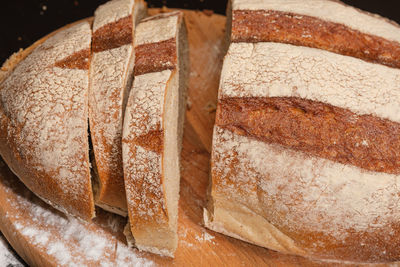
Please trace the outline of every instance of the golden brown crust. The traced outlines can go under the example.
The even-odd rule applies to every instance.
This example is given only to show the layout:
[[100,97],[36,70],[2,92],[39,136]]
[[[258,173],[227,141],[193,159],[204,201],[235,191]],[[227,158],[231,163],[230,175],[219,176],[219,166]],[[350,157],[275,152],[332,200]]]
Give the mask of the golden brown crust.
[[127,207],[123,176],[122,157],[122,128],[125,106],[132,83],[134,59],[132,38],[137,22],[145,16],[147,11],[145,3],[140,0],[125,0],[123,1],[110,1],[96,9],[93,27],[94,34],[93,43],[93,54],[90,72],[89,109],[89,121],[93,146],[93,162],[97,167],[96,180],[98,187],[95,193],[96,205],[106,210],[123,216],[127,216]]
[[134,143],[138,146],[140,146],[147,150],[148,150],[161,154],[163,150],[163,143],[164,135],[163,130],[153,130],[155,131],[150,131],[146,134],[141,136],[135,137],[135,138],[133,142]]
[[[112,207],[121,212],[113,212],[122,215],[122,214],[126,215],[126,209],[127,211],[126,203],[124,200],[125,192],[123,179],[120,178],[123,177],[122,168],[118,169],[109,168],[110,164],[102,164],[101,168],[96,167],[97,173],[97,178],[104,177],[108,177],[108,179],[101,180],[101,189],[96,196],[96,205],[103,207],[103,208],[110,211]],[[104,146],[104,153],[111,154],[113,148],[110,146]],[[118,156],[113,158],[118,158],[118,163],[122,162],[122,156],[120,153]],[[95,137],[91,134],[92,139]],[[93,142],[99,142],[98,140]],[[97,157],[96,160],[100,160]],[[107,206],[111,208],[105,208]]]
[[90,60],[91,53],[89,49],[85,49],[77,52],[69,56],[64,59],[57,62],[55,64],[56,67],[72,69],[77,69],[88,70],[89,68],[90,63],[89,58]]
[[132,43],[132,16],[128,16],[119,20],[115,22],[109,23],[102,27],[98,29],[93,33],[92,46],[92,52],[99,52],[119,47],[123,45],[130,44]]
[[[16,131],[14,131],[12,135],[7,134],[9,129],[6,127],[12,124],[10,117],[6,116],[0,116],[0,146],[1,156],[11,170],[20,177],[23,177],[22,182],[33,192],[40,192],[40,198],[59,210],[69,214],[78,215],[82,220],[90,221],[94,216],[94,205],[92,192],[90,190],[85,194],[81,194],[85,199],[80,198],[76,199],[71,199],[67,197],[62,187],[58,184],[54,178],[57,173],[48,171],[37,171],[33,175],[32,166],[28,163],[33,160],[22,153],[18,148],[17,139],[19,139],[21,135],[20,131],[21,127],[16,127]],[[83,188],[91,188],[90,184],[84,184]],[[84,183],[87,181],[82,181],[80,182]],[[24,179],[28,177],[31,179]],[[4,111],[0,109],[2,113]],[[84,161],[83,157],[81,160]]]
[[[25,185],[33,192],[52,206],[65,213],[80,217],[89,222],[95,215],[93,197],[91,189],[90,178],[88,174],[88,168],[84,170],[69,170],[77,177],[84,177],[75,184],[78,197],[71,197],[70,194],[65,192],[66,187],[54,178],[59,178],[60,174],[58,168],[49,169],[43,168],[39,163],[34,163],[38,159],[30,153],[26,153],[21,147],[22,141],[26,151],[37,149],[35,142],[28,142],[23,129],[26,125],[16,122],[9,111],[2,106],[0,109],[0,144],[0,150],[3,158],[14,173],[18,175]],[[1,71],[6,72],[2,75],[0,83],[11,77],[20,66],[25,64],[24,60],[27,60],[44,45],[54,36],[68,30],[73,27],[84,22],[91,23],[92,19],[88,18],[65,26],[42,38],[26,49],[14,55],[2,66]],[[77,70],[86,70],[90,56],[90,49],[83,49],[73,53],[63,60],[50,64],[49,68],[54,67],[59,67],[63,69],[69,68]],[[70,160],[84,163],[88,162],[85,153],[77,153],[76,157]],[[81,147],[85,148],[87,137],[83,139],[74,141],[81,143]],[[52,45],[44,49],[54,49]],[[42,58],[51,62],[52,58]],[[54,132],[52,138],[58,138]],[[26,104],[25,110],[30,111]],[[54,113],[54,117],[59,116],[59,114]],[[49,90],[48,95],[54,94]],[[49,84],[43,82],[45,86]]]
[[259,10],[255,11],[245,10],[233,10],[232,33],[232,42],[278,42],[327,50],[336,53],[359,58],[367,61],[386,65],[391,67],[400,68],[400,43],[394,41],[390,41],[381,37],[363,33],[338,23],[330,22],[314,17],[278,11],[271,11]]
[[27,48],[25,49],[21,49],[17,52],[10,56],[3,64],[0,69],[0,84],[2,83],[9,73],[11,73],[13,69],[33,51],[37,47],[49,38],[57,33],[81,22],[86,21],[91,24],[93,21],[93,17],[83,19],[64,26],[45,36],[37,41]]
[[321,157],[345,164],[350,164],[370,171],[383,172],[391,174],[400,174],[400,124],[370,115],[358,115],[346,109],[319,102],[293,97],[276,97],[274,98],[235,98],[221,99],[217,111],[216,125],[230,130],[238,134],[253,137],[268,143],[277,143],[289,148],[308,153],[314,156]]
[[178,53],[186,47],[176,43],[185,40],[185,35],[179,40],[181,30],[184,26],[181,12],[175,12],[143,20],[136,29],[135,44],[135,78],[126,109],[123,133],[123,153],[125,188],[126,188],[129,216],[131,224],[131,231],[135,239],[135,246],[142,250],[172,257],[177,246],[177,207],[179,196],[179,159],[178,152],[180,140],[178,134],[179,108],[181,99],[180,92],[184,90],[179,83],[180,76],[187,69],[180,69],[181,63]]
[[171,38],[171,39],[160,42],[140,45],[135,48],[135,76],[139,75],[152,72],[158,72],[169,69],[174,69],[177,63],[176,46],[175,38]]
[[[264,145],[246,138],[249,142],[253,142],[251,148],[246,144],[232,140],[230,131],[218,127],[212,162],[212,186],[213,210],[225,209],[228,204],[231,208],[226,211],[232,219],[226,225],[217,218],[214,222],[218,225],[217,231],[226,230],[236,238],[259,232],[258,226],[268,223],[272,225],[289,238],[294,241],[295,247],[305,251],[304,255],[310,258],[360,262],[377,262],[396,261],[400,259],[399,244],[396,240],[400,232],[400,224],[395,221],[398,214],[394,204],[398,199],[394,181],[386,186],[372,185],[371,194],[362,194],[361,188],[367,188],[372,178],[363,180],[366,176],[353,177],[348,177],[344,174],[335,176],[334,170],[318,163],[318,159],[310,163],[310,157],[306,154],[276,145]],[[276,155],[282,155],[281,160],[275,160],[267,153],[258,154],[260,169],[255,169],[254,158],[249,159],[247,152],[256,150],[265,152],[264,148],[270,150]],[[396,178],[384,174],[377,177],[377,185]],[[319,176],[321,168],[332,171],[330,181],[325,185],[327,176]],[[343,192],[354,195],[355,204],[343,199]],[[274,171],[260,172],[263,165],[269,165]],[[257,243],[257,245],[269,247],[269,242]],[[355,218],[351,216],[352,211],[359,213],[359,217]],[[366,226],[357,225],[361,217]],[[246,224],[252,215],[254,220],[252,224]],[[298,157],[298,163],[292,161],[292,157]],[[255,240],[250,237],[248,241],[254,244]],[[363,205],[369,205],[381,208],[372,208]],[[310,172],[317,175],[306,175]],[[346,202],[349,206],[342,206]],[[293,251],[289,253],[300,254]]]

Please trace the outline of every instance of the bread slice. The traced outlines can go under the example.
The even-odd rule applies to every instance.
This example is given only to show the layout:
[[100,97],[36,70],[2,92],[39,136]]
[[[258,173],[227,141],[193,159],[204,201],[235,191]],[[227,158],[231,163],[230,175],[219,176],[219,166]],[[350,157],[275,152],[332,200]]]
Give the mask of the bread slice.
[[91,139],[93,147],[92,159],[95,200],[95,204],[107,210],[127,217],[126,196],[124,186],[122,160],[122,134],[123,116],[133,77],[134,54],[133,45],[133,37],[135,26],[146,14],[146,4],[141,0],[114,0],[98,7],[95,13],[93,25],[93,54],[90,69],[89,116]]
[[36,43],[33,50],[22,52],[11,58],[3,67],[6,71],[0,86],[0,154],[8,165],[27,187],[45,201],[63,212],[77,216],[85,220],[89,220],[95,216],[94,206],[90,175],[87,114],[88,69],[90,61],[91,29],[90,21],[86,20],[64,28]]
[[183,126],[185,111],[185,94],[188,76],[188,50],[185,25],[182,12],[173,12],[158,15],[144,19],[137,27],[135,38],[135,78],[126,109],[123,133],[123,158],[125,185],[127,196],[130,225],[130,229],[134,238],[135,246],[142,250],[172,257],[177,246],[177,227],[180,173],[180,153],[182,144]]
[[258,1],[236,0],[232,2],[232,17],[231,42],[222,70],[212,148],[210,198],[204,217],[206,227],[242,240],[278,251],[321,259],[366,262],[397,261],[400,257],[397,238],[400,234],[400,212],[394,203],[400,202],[398,183],[400,176],[400,49],[400,26],[377,16],[362,12],[337,1],[288,1],[266,0]]

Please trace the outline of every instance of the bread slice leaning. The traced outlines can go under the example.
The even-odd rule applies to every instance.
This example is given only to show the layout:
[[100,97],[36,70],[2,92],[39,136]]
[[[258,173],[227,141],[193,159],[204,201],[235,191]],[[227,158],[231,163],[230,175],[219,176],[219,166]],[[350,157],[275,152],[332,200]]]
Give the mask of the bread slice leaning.
[[222,68],[212,148],[210,198],[209,205],[204,214],[205,226],[215,231],[278,251],[320,259],[359,262],[399,261],[400,212],[396,205],[400,200],[398,183],[400,176],[400,48],[400,27],[392,22],[345,5],[337,1],[233,0],[231,43]]
[[93,148],[92,152],[93,178],[94,183],[95,203],[104,209],[127,217],[127,208],[123,177],[122,158],[122,148],[121,144],[122,136],[123,115],[133,77],[134,56],[133,39],[136,24],[146,16],[146,4],[141,0],[114,0],[98,7],[95,13],[93,25],[93,39],[92,46],[93,54],[90,69],[89,116],[91,139]]
[[[13,69],[4,74],[0,86],[0,154],[8,165],[28,188],[45,201],[63,212],[88,220],[95,216],[94,204],[90,176],[90,171],[87,116],[88,88],[88,72],[90,60],[91,38],[91,26],[90,21],[85,20],[62,29],[38,42],[32,51],[19,53],[5,64],[4,68]],[[14,60],[19,63],[13,67]]]
[[133,235],[136,248],[142,250],[173,257],[177,244],[177,227],[180,173],[180,158],[185,110],[185,94],[188,76],[188,50],[185,25],[182,12],[173,12],[158,15],[144,19],[137,27],[135,38],[135,78],[126,109],[123,133],[123,160],[125,184],[127,196],[130,225],[127,230],[128,240],[134,240],[128,237]]

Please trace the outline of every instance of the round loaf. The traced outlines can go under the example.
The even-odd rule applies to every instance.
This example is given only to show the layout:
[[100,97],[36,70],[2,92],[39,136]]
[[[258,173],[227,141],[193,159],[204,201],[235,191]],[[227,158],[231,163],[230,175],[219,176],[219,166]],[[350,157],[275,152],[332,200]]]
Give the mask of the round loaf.
[[90,176],[87,111],[88,69],[89,65],[91,36],[91,20],[87,19],[67,26],[43,38],[28,49],[13,56],[3,65],[0,87],[0,154],[8,165],[27,187],[44,200],[63,212],[77,216],[85,220],[89,220],[95,216]]

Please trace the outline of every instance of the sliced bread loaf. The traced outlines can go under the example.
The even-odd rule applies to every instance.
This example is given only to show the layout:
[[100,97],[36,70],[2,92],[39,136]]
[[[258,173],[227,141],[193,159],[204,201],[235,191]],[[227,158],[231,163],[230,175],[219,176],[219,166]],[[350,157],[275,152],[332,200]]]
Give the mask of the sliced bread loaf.
[[134,60],[133,38],[136,24],[146,15],[146,4],[141,0],[114,0],[98,7],[95,13],[93,27],[93,42],[92,46],[93,54],[90,69],[89,116],[91,139],[93,147],[92,156],[95,204],[109,211],[125,216],[127,212],[126,200],[123,177],[122,158],[122,134],[123,116],[130,88],[132,84]]
[[138,249],[172,257],[177,246],[177,229],[180,171],[180,157],[186,101],[185,97],[188,75],[188,50],[185,25],[182,12],[173,12],[154,16],[144,19],[137,27],[135,38],[135,78],[126,109],[123,133],[123,158],[125,185],[127,196],[130,225],[127,230],[133,235],[135,244]]
[[337,1],[233,0],[232,5],[231,45],[225,58],[221,77],[211,160],[212,176],[209,205],[204,218],[208,228],[270,249],[319,259],[342,260],[359,262],[394,261],[400,259],[398,240],[400,212],[394,204],[400,201],[400,194],[397,183],[400,177],[400,27],[383,18],[360,11]]
[[18,62],[14,69],[3,76],[4,80],[0,83],[0,154],[12,170],[31,191],[51,205],[64,212],[88,220],[94,217],[95,213],[90,174],[88,134],[88,104],[89,70],[91,43],[91,26],[90,21],[86,20],[64,28],[41,41],[33,49],[19,55],[29,54],[21,61],[18,55],[10,59],[8,65]]

